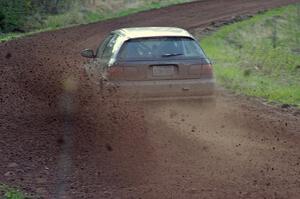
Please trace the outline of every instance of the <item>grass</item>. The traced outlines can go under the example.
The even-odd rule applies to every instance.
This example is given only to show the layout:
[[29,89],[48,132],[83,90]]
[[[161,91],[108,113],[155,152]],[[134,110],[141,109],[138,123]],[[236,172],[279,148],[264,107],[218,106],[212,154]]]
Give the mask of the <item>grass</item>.
[[218,83],[228,88],[237,92],[252,96],[262,97],[270,102],[279,102],[285,104],[300,106],[300,5],[292,5],[276,9],[257,15],[250,19],[223,27],[211,35],[205,37],[201,40],[201,44],[210,58],[215,61],[215,72]]
[[[103,1],[106,2],[104,9],[100,7],[96,9],[83,8],[80,6],[74,6],[74,8],[66,13],[48,16],[43,22],[42,24],[30,24],[30,26],[35,27],[32,31],[24,33],[16,33],[0,34],[0,42],[3,42],[30,35],[42,32],[59,29],[81,24],[86,24],[105,20],[115,18],[121,17],[140,12],[153,9],[157,9],[171,5],[192,1],[190,0],[163,0],[159,2],[157,1],[134,1],[130,1],[137,4],[131,7],[130,2],[126,4],[122,1],[116,0],[114,1]],[[115,5],[113,6],[109,4]]]
[[18,190],[7,186],[8,185],[0,184],[0,194],[4,193],[3,194],[2,196],[0,195],[1,198],[6,199],[26,199],[27,197],[27,199],[29,198],[24,195],[26,194],[24,194]]
[[52,28],[44,28],[46,29],[42,29],[29,32],[25,33],[14,33],[0,34],[0,42],[4,42],[12,40],[23,37],[31,35],[42,32],[53,30]]

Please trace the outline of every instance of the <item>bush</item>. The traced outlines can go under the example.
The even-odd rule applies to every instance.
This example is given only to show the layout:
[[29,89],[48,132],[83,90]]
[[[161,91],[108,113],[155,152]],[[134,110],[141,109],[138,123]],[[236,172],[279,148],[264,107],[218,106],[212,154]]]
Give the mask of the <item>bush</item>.
[[40,15],[58,14],[59,13],[64,12],[70,9],[70,5],[72,5],[72,0],[62,0],[58,1],[48,0],[41,1],[33,0],[0,0],[0,31],[5,33],[12,32],[25,32],[37,28],[41,25]]
[[0,3],[0,28],[2,32],[25,32],[22,28],[30,9],[29,8],[26,0],[9,0],[11,1],[5,0],[1,0]]

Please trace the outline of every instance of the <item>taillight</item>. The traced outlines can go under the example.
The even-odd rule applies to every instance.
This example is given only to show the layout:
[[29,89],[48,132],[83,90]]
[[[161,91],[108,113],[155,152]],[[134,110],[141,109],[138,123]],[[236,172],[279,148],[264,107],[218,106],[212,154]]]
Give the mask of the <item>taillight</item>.
[[115,79],[119,77],[123,74],[123,68],[121,67],[109,67],[107,70],[107,74],[106,74],[108,79],[112,79],[111,80]]
[[201,76],[211,78],[213,77],[213,68],[211,64],[204,64],[206,65],[202,65],[201,72]]

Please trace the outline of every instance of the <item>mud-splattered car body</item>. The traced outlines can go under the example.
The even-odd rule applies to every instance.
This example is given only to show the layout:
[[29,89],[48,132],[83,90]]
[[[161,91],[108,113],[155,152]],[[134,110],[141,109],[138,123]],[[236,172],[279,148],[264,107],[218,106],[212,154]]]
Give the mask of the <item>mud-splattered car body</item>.
[[88,74],[98,77],[103,87],[108,88],[118,87],[118,94],[129,97],[141,97],[142,99],[161,98],[169,98],[212,97],[214,93],[214,86],[215,84],[212,67],[210,62],[197,42],[192,35],[185,30],[179,28],[159,27],[142,27],[138,28],[127,28],[114,31],[109,34],[99,47],[95,53],[91,50],[87,49],[82,51],[80,55],[93,59],[92,63],[87,65]]

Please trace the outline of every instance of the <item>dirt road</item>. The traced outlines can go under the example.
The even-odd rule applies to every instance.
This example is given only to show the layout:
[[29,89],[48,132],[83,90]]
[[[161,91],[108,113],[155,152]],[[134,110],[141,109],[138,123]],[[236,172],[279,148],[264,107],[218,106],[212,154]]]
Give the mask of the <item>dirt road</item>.
[[81,67],[85,60],[79,56],[79,51],[86,47],[95,48],[108,32],[117,28],[132,26],[177,26],[189,29],[208,26],[211,22],[227,19],[237,15],[255,12],[299,1],[295,0],[275,0],[271,1],[253,0],[246,1],[240,0],[206,0],[157,10],[149,11],[118,19],[34,35],[23,39],[0,44],[0,72],[1,91],[0,102],[0,182],[20,187],[25,191],[48,198],[126,198],[273,198],[299,199],[300,193],[300,115],[298,110],[275,108],[252,99],[231,94],[219,89],[216,109],[207,109],[196,101],[183,102],[146,103],[140,104],[111,103],[108,98],[103,98],[97,93],[97,89],[86,78]]

